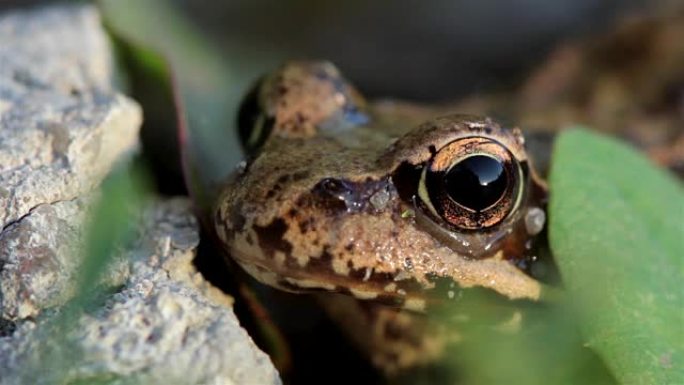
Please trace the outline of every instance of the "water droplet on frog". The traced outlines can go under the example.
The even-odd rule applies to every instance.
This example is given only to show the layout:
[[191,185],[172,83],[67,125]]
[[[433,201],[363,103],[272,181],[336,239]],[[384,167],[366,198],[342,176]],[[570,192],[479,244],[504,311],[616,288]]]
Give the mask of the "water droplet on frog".
[[344,200],[348,210],[353,212],[360,211],[363,207],[362,203],[358,201],[348,197],[344,199]]
[[484,247],[484,251],[489,251],[491,248],[508,235],[512,233],[513,229],[511,228],[507,228],[506,230],[502,231],[499,232],[494,235]]
[[378,211],[382,211],[386,206],[390,199],[390,195],[386,188],[384,188],[371,195],[369,200],[374,209]]
[[413,263],[411,259],[409,258],[405,258],[404,263],[404,268],[409,271],[413,269]]
[[525,243],[525,249],[527,250],[531,250],[533,246],[533,244],[532,239],[528,239]]
[[535,235],[539,234],[542,230],[545,224],[546,220],[545,212],[541,209],[537,207],[530,207],[527,212],[524,219],[526,230],[529,235]]
[[370,279],[373,269],[374,268],[366,268],[365,273],[363,279],[364,282],[368,281]]
[[236,166],[236,170],[238,174],[243,174],[245,171],[247,167],[247,163],[245,160],[241,160]]

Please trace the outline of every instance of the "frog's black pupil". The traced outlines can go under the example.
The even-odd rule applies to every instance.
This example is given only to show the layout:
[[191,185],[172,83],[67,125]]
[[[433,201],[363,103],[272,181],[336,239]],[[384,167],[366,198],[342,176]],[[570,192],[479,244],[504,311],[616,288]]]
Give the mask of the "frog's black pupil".
[[508,183],[505,169],[501,161],[492,157],[483,155],[475,155],[467,158],[454,165],[445,175],[445,184],[449,197],[459,204],[467,208],[477,211],[481,211],[495,203],[499,200],[505,191]]

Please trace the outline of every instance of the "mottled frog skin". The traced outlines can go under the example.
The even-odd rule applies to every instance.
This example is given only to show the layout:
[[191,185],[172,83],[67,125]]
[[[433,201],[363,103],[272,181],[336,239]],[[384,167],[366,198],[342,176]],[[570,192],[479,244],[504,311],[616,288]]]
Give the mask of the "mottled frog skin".
[[541,285],[520,267],[530,262],[531,241],[544,227],[544,189],[524,148],[524,139],[519,129],[506,129],[487,117],[463,115],[432,116],[435,110],[386,103],[368,104],[332,64],[323,62],[292,62],[260,81],[240,111],[240,134],[250,158],[223,190],[214,211],[214,226],[227,253],[258,281],[288,291],[328,291],[421,312],[432,302],[444,301],[454,294],[448,288],[485,287],[510,298],[539,299]]
[[[681,13],[663,18],[649,18],[626,22],[599,39],[563,45],[516,91],[475,96],[442,107],[427,107],[391,101],[367,102],[330,63],[318,62],[292,62],[262,79],[247,97],[240,110],[239,133],[248,158],[221,192],[213,211],[213,226],[226,254],[257,280],[279,289],[296,292],[318,291],[321,305],[348,330],[351,337],[387,373],[437,359],[445,343],[458,340],[456,328],[430,325],[424,314],[436,303],[449,303],[462,288],[481,287],[511,299],[539,299],[543,286],[529,272],[536,259],[533,247],[545,223],[546,188],[536,173],[519,129],[508,129],[487,116],[498,116],[538,133],[552,132],[577,122],[623,136],[645,150],[654,161],[684,176],[682,72],[683,54]],[[482,116],[449,114],[461,110]]]

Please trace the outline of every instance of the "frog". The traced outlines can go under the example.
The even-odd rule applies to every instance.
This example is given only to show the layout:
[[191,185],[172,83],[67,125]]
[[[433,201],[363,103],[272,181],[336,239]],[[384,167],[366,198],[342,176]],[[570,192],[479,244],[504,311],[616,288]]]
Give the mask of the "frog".
[[[389,373],[437,359],[448,338],[428,331],[424,315],[433,307],[450,302],[460,290],[477,287],[497,293],[508,299],[538,301],[545,287],[529,270],[536,261],[535,242],[545,228],[547,188],[525,147],[525,138],[520,128],[506,127],[489,117],[445,112],[439,108],[381,101],[368,102],[331,62],[319,61],[292,61],[261,79],[243,101],[238,118],[239,136],[248,158],[222,188],[212,213],[217,238],[227,257],[261,283],[287,292],[317,292],[323,304],[352,328],[352,336],[377,366]],[[388,339],[388,330],[402,331]]]
[[[543,301],[550,288],[534,270],[543,260],[535,249],[544,242],[548,189],[543,179],[549,164],[549,146],[538,146],[564,127],[578,122],[622,137],[637,145],[657,164],[684,176],[682,117],[684,47],[681,43],[681,13],[668,13],[664,17],[631,18],[599,37],[560,44],[519,87],[511,90],[473,95],[459,100],[428,105],[386,99],[368,101],[332,64],[322,61],[294,61],[257,81],[240,106],[237,129],[246,159],[221,187],[207,218],[228,264],[236,263],[252,277],[270,287],[287,292],[312,293],[377,367],[389,374],[439,359],[446,343],[459,342],[458,332],[429,324],[427,315],[439,305],[458,306],[458,298],[465,290],[482,289],[508,300]],[[516,313],[503,330],[521,322]]]

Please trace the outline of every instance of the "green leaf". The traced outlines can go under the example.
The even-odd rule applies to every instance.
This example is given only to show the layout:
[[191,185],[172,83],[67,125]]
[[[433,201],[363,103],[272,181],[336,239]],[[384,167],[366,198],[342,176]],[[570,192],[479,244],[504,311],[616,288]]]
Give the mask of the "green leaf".
[[92,211],[87,235],[86,252],[79,274],[77,295],[71,300],[84,304],[94,295],[94,290],[118,249],[134,239],[137,223],[137,216],[143,209],[149,189],[147,183],[149,179],[144,171],[138,168],[125,168],[113,171],[102,184],[102,195]]
[[[120,47],[124,46],[130,57],[136,60],[138,68],[147,67],[143,73],[157,79],[144,79],[148,84],[152,80],[160,80],[162,92],[171,89],[175,110],[165,112],[174,116],[180,132],[176,132],[175,126],[165,124],[166,132],[160,132],[156,136],[171,138],[178,136],[180,140],[186,184],[202,220],[206,217],[213,202],[213,195],[242,158],[233,126],[236,108],[242,96],[241,78],[233,75],[235,63],[234,57],[229,63],[188,18],[168,1],[160,0],[98,0],[106,24]],[[146,113],[157,115],[146,106]],[[145,61],[153,64],[145,66]]]
[[564,302],[548,302],[514,301],[483,288],[469,288],[461,290],[446,307],[433,309],[430,314],[432,320],[443,330],[451,330],[459,342],[448,345],[442,362],[427,372],[419,371],[402,384],[420,385],[425,384],[493,385],[506,384],[545,385],[563,385],[587,384],[596,385],[616,385],[615,380],[601,359],[582,345],[574,315]]
[[555,145],[550,180],[551,191],[549,232],[551,247],[570,297],[579,314],[581,331],[586,344],[603,358],[618,380],[624,384],[684,384],[684,229],[684,191],[681,184],[664,171],[650,164],[648,160],[627,146],[609,138],[577,129],[563,132]]
[[242,158],[233,127],[235,110],[242,96],[244,86],[237,86],[242,80],[232,75],[235,58],[228,62],[194,24],[169,2],[162,0],[99,0],[99,4],[105,21],[111,32],[131,45],[140,48],[137,54],[152,59],[158,52],[172,69],[172,80],[178,103],[183,109],[182,119],[191,135],[192,142],[188,144],[196,157],[201,157],[204,171],[219,179],[226,176]]
[[42,314],[36,339],[43,342],[37,352],[32,352],[24,364],[20,382],[25,383],[67,383],[74,374],[69,371],[82,359],[82,353],[77,343],[70,334],[84,312],[110,289],[101,283],[105,272],[121,248],[133,240],[136,233],[138,219],[137,215],[141,212],[149,190],[146,181],[145,174],[137,168],[119,168],[111,173],[103,183],[98,201],[90,210],[87,228],[86,243],[82,262],[77,273],[74,296],[54,313],[46,311]]

